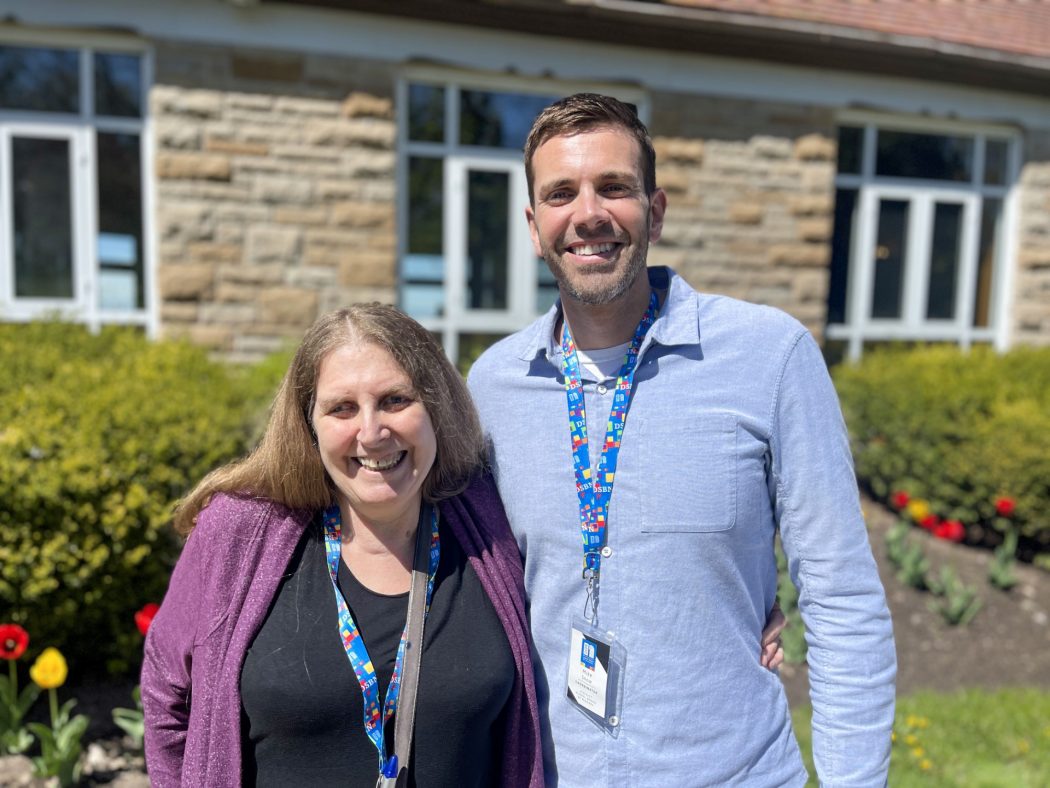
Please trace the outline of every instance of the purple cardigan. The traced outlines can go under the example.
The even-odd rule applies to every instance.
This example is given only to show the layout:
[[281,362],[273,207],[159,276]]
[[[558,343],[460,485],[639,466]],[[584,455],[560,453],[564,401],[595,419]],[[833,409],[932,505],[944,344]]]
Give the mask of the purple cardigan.
[[[175,568],[163,603],[152,623],[146,639],[141,688],[146,727],[145,748],[150,781],[155,786],[240,786],[242,768],[239,679],[245,653],[263,622],[290,559],[313,513],[291,510],[266,500],[219,495],[203,510]],[[532,666],[521,560],[494,485],[488,476],[478,478],[459,496],[440,502],[439,510],[461,545],[503,624],[514,659],[516,672],[502,748],[501,786],[540,788],[543,784],[540,724]]]

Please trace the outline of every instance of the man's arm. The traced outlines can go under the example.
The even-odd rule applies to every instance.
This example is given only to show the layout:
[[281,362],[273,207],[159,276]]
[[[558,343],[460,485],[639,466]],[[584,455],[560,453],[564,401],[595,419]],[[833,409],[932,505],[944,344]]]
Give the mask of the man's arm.
[[861,512],[849,445],[834,389],[817,345],[807,331],[802,333],[786,357],[774,408],[772,442],[775,508],[791,578],[800,591],[799,606],[807,631],[814,760],[821,785],[880,786],[886,784],[894,710],[896,661],[890,617]]

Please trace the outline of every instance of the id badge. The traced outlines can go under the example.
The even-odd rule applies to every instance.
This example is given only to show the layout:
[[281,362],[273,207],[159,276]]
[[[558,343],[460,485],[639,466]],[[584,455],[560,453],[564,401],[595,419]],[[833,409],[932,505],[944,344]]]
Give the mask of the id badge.
[[627,649],[612,634],[594,626],[582,617],[574,617],[571,623],[566,695],[570,703],[595,724],[615,738],[619,733],[621,721],[623,680]]

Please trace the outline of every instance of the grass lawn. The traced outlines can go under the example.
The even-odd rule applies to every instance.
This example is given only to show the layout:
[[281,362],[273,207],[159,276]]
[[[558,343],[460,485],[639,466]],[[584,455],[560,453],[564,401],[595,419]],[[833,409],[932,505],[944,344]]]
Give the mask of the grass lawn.
[[[897,704],[889,784],[895,788],[949,786],[972,788],[1043,788],[1050,785],[1050,692],[1028,688],[997,691],[967,690],[952,694],[922,693],[898,699]],[[793,713],[794,728],[810,774],[815,775],[812,761],[810,728],[811,708],[806,705]],[[817,786],[816,778],[811,776],[809,785]]]

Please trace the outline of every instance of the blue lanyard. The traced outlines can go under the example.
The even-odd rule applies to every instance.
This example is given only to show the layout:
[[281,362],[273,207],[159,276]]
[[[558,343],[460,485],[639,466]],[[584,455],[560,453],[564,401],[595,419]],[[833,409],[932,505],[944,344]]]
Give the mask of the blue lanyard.
[[[397,756],[385,757],[384,728],[396,710],[400,687],[400,681],[406,642],[406,631],[402,634],[391,679],[387,689],[384,705],[384,712],[381,719],[377,677],[366,647],[338,586],[338,575],[341,551],[341,517],[338,505],[334,505],[325,510],[323,519],[327,562],[334,589],[339,619],[339,632],[346,653],[360,685],[363,697],[365,731],[379,753],[379,769],[384,777],[397,777]],[[431,532],[425,611],[429,610],[440,553],[437,507],[432,507]]]
[[596,470],[592,479],[585,407],[578,357],[567,321],[563,320],[562,345],[564,359],[563,364],[571,440],[585,562],[583,577],[588,580],[588,589],[593,595],[592,603],[595,613],[597,605],[596,587],[600,569],[601,549],[606,543],[607,513],[613,487],[620,445],[630,400],[640,347],[647,332],[655,320],[659,305],[658,297],[654,289],[651,293],[648,309],[641,320],[628,347],[617,381],[604,441]]

